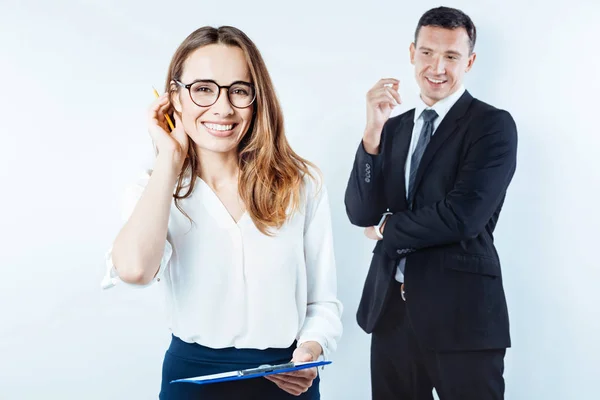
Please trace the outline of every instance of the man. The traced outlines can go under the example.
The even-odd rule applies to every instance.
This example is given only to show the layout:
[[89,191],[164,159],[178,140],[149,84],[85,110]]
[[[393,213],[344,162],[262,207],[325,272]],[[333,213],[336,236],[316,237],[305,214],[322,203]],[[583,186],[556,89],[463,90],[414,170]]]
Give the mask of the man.
[[394,106],[400,103],[398,79],[382,79],[367,94],[367,125],[355,159],[345,196],[347,215],[354,225],[366,227],[365,235],[377,241],[357,314],[358,323],[368,333],[372,333],[371,354],[371,379],[373,399],[432,399],[433,387],[441,400],[503,399],[505,388],[503,373],[506,348],[510,347],[509,322],[499,259],[493,243],[493,234],[509,184],[516,169],[517,131],[511,115],[472,97],[463,87],[463,76],[474,66],[476,30],[470,18],[459,10],[441,6],[426,12],[419,21],[410,50],[410,57],[420,89],[420,100],[416,108],[392,118],[390,114]]

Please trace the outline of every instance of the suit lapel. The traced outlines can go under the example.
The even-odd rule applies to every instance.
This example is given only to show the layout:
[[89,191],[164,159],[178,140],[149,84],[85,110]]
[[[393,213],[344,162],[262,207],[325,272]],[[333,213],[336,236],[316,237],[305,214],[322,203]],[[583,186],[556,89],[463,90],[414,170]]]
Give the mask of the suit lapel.
[[390,178],[387,182],[390,182],[386,196],[390,201],[390,210],[406,209],[408,205],[406,197],[405,166],[411,139],[414,122],[414,110],[410,110],[405,115],[403,120],[396,129],[393,136],[393,142],[390,159],[394,160],[388,169]]
[[414,192],[415,194],[429,164],[433,159],[438,150],[442,147],[443,143],[458,129],[460,119],[464,116],[470,105],[473,98],[467,90],[463,94],[451,108],[429,142],[420,162],[414,184],[415,185]]

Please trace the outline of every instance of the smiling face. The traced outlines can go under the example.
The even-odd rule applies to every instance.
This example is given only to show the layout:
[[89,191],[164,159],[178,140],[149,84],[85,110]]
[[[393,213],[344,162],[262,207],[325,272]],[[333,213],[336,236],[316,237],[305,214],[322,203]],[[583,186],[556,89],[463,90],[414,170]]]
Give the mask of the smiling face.
[[415,67],[415,77],[421,90],[421,97],[426,104],[430,106],[454,93],[461,86],[464,76],[471,68],[475,60],[476,54],[470,52],[469,36],[464,28],[450,29],[432,26],[422,26],[419,32],[416,44],[412,43],[410,47],[410,54],[411,62]]
[[[245,108],[236,108],[229,101],[227,89],[221,89],[217,101],[210,106],[202,107],[193,102],[188,89],[177,86],[178,92],[173,100],[173,106],[180,113],[185,130],[199,150],[223,153],[236,152],[239,143],[251,125],[255,103]],[[178,80],[184,84],[188,84],[200,80],[211,80],[222,86],[228,86],[235,82],[245,82],[252,83],[250,73],[243,50],[238,47],[219,44],[211,44],[199,48],[191,53],[184,63],[183,71]],[[206,92],[209,87],[195,87],[189,89]]]

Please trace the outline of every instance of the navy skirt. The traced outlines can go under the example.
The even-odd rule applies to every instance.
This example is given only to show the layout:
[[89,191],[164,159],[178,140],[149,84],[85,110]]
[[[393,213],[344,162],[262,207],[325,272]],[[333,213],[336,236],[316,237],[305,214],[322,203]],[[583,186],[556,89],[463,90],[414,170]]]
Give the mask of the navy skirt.
[[296,344],[284,349],[268,349],[264,350],[227,348],[223,349],[213,349],[193,343],[187,343],[173,335],[171,343],[165,355],[162,372],[162,382],[159,400],[185,400],[189,399],[200,400],[232,399],[241,400],[284,400],[288,399],[309,400],[320,400],[319,376],[316,377],[308,391],[299,396],[295,396],[284,391],[275,384],[263,377],[236,381],[223,382],[201,385],[190,383],[169,383],[173,380],[255,367],[264,364],[286,363],[290,361]]

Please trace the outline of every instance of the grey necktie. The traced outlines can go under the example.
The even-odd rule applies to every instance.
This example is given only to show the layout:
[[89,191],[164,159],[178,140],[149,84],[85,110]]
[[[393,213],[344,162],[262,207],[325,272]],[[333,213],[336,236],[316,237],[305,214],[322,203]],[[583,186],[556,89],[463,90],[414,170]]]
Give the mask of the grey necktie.
[[423,119],[423,124],[419,138],[415,149],[411,159],[411,165],[409,179],[408,201],[411,209],[412,207],[414,192],[414,184],[419,164],[433,133],[434,120],[439,116],[435,110],[424,110],[421,115]]

